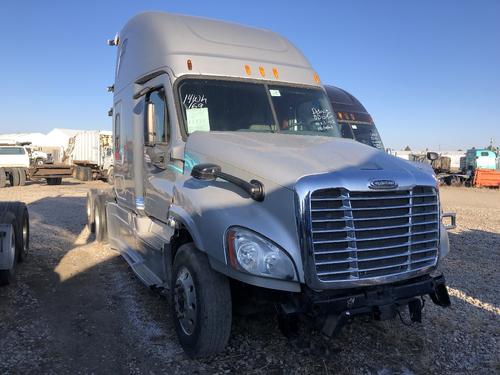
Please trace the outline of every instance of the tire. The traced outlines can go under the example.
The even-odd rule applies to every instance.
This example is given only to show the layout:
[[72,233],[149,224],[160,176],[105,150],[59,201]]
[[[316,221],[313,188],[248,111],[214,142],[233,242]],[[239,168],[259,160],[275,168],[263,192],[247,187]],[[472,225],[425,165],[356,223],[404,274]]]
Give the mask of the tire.
[[[8,207],[0,207],[4,210],[0,214],[0,222],[4,224],[10,224],[13,230],[12,235],[11,243],[14,248],[9,249],[17,253],[17,243],[18,233],[16,219],[13,213],[8,210]],[[7,285],[11,283],[13,279],[15,272],[15,260],[11,269],[0,270],[0,285]],[[16,255],[14,259],[16,259],[17,254]]]
[[456,187],[462,186],[463,184],[463,183],[460,177],[454,176],[450,179],[450,185]]
[[97,242],[103,243],[107,242],[108,238],[107,231],[107,226],[105,210],[105,201],[103,195],[97,195],[94,202],[94,216],[95,234],[95,238]]
[[108,184],[113,185],[114,185],[114,168],[112,167],[110,167],[107,172],[107,180]]
[[79,166],[76,166],[75,169],[75,175],[76,179],[81,180],[79,181],[84,181],[84,178],[83,167]]
[[22,168],[18,169],[19,175],[19,186],[25,186],[26,182],[26,173],[25,169],[20,169]]
[[19,262],[23,262],[27,257],[29,253],[30,230],[29,219],[29,213],[26,204],[22,202],[7,202],[9,203],[4,203],[3,208],[1,213],[0,211],[0,222],[2,222],[2,215],[10,213],[14,216],[16,224],[16,260]]
[[37,158],[35,162],[35,165],[38,166],[42,166],[44,164],[44,160],[40,158]]
[[91,168],[89,167],[85,167],[84,169],[85,181],[92,181],[93,179],[93,172]]
[[170,294],[171,301],[170,305],[175,327],[179,341],[184,350],[189,357],[193,358],[213,355],[224,350],[230,335],[232,318],[232,307],[229,281],[227,277],[213,270],[209,264],[207,256],[195,248],[194,244],[190,243],[181,246],[175,257],[172,275],[172,290]]
[[18,168],[12,168],[9,175],[9,181],[11,186],[19,186],[20,180],[20,174]]
[[6,183],[7,179],[6,174],[4,168],[0,168],[0,188],[2,188],[6,186]]
[[94,208],[91,203],[93,198],[92,194],[88,191],[87,196],[86,212],[87,214],[87,226],[89,230],[91,233],[95,233],[94,209]]

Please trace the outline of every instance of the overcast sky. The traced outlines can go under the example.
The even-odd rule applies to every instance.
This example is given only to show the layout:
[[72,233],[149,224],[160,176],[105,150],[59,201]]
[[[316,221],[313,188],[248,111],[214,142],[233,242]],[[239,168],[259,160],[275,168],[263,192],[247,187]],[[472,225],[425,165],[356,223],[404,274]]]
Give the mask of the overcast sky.
[[492,136],[496,144],[500,144],[500,1],[289,1],[146,1],[42,1],[2,0],[0,7],[0,74],[2,91],[0,103],[0,133],[13,132],[49,131],[55,127],[90,129],[111,129],[111,124],[107,112],[113,102],[106,88],[113,80],[115,49],[106,45],[106,39],[113,37],[131,16],[144,10],[160,10],[216,18],[269,29],[283,34],[305,53],[325,83],[337,85],[352,93],[364,104],[375,120],[386,146],[397,149],[409,145],[413,148],[451,149],[487,146]]

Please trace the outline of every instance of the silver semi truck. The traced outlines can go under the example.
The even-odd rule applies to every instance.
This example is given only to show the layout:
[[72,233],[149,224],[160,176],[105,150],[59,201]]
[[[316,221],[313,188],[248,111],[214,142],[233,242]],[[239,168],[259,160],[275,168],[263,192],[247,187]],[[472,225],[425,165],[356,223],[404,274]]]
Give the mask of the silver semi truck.
[[106,191],[89,191],[87,209],[89,224],[99,241],[109,240],[110,247],[120,252],[138,276],[146,285],[168,291],[176,333],[183,348],[192,357],[214,354],[224,349],[230,335],[233,307],[258,301],[276,308],[280,325],[287,332],[296,327],[297,316],[311,316],[328,336],[336,333],[345,322],[360,314],[379,319],[393,318],[403,309],[408,309],[412,321],[421,321],[422,297],[428,295],[439,306],[448,306],[450,302],[443,275],[436,269],[450,249],[434,176],[384,152],[352,140],[342,139],[332,107],[316,73],[301,52],[284,38],[272,32],[208,19],[161,13],[143,13],[133,17],[109,44],[117,46],[113,109],[114,187]]

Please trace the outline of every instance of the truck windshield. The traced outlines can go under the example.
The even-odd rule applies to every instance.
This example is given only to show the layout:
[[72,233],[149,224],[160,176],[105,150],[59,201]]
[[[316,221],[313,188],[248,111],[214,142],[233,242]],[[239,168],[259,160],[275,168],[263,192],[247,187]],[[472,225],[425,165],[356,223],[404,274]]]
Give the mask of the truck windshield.
[[357,123],[359,124],[351,124],[351,127],[354,134],[354,137],[357,141],[379,149],[384,149],[383,143],[375,125],[369,124]]
[[280,132],[289,134],[331,136],[340,137],[340,133],[328,99],[323,90],[314,88],[303,88],[280,85],[269,85],[262,83],[254,83],[218,80],[186,79],[179,86],[179,92],[187,134],[197,131],[219,131]]

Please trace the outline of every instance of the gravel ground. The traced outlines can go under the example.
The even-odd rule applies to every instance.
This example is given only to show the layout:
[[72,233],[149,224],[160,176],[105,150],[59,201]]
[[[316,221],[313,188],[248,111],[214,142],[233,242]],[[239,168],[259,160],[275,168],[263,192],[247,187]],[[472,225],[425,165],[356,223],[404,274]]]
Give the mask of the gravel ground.
[[101,182],[82,183],[70,179],[59,187],[37,184],[0,190],[0,200],[20,200],[28,203],[31,217],[31,254],[29,260],[18,267],[15,283],[0,289],[0,373],[180,373],[331,374],[367,374],[500,373],[499,345],[500,325],[499,281],[500,249],[500,191],[459,188],[441,188],[443,209],[457,212],[458,228],[450,233],[452,251],[441,265],[447,279],[453,307],[444,310],[428,301],[425,307],[423,324],[405,325],[400,321],[379,322],[353,321],[336,339],[325,339],[313,329],[310,322],[303,322],[300,340],[289,341],[280,334],[274,317],[264,314],[254,317],[235,317],[231,339],[226,352],[216,357],[204,360],[190,360],[185,356],[176,339],[165,298],[143,286],[130,270],[125,261],[107,247],[96,244],[85,226],[85,194],[90,187],[107,187]]

